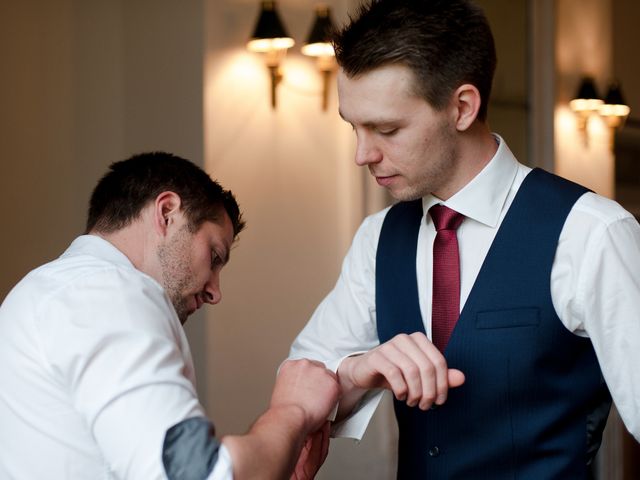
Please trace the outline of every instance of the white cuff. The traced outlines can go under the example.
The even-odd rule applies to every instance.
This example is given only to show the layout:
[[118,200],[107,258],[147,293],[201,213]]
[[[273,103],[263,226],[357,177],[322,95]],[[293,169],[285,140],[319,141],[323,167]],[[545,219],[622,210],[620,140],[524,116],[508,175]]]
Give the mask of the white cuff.
[[[361,440],[371,419],[381,400],[384,390],[382,389],[373,389],[364,394],[350,415],[343,420],[333,425],[331,433],[331,436],[337,438],[351,438],[357,440]],[[345,358],[366,353],[367,351],[355,352],[338,359],[326,362],[326,368],[336,373],[339,366]],[[337,413],[338,407],[337,405],[328,420],[333,421]]]

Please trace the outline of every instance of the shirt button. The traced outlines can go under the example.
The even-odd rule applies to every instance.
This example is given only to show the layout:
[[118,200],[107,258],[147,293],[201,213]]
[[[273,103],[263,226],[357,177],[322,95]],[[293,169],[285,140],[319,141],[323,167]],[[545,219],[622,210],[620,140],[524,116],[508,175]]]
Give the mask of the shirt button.
[[439,456],[440,452],[439,447],[435,446],[432,446],[428,451],[428,455],[431,457],[435,457]]

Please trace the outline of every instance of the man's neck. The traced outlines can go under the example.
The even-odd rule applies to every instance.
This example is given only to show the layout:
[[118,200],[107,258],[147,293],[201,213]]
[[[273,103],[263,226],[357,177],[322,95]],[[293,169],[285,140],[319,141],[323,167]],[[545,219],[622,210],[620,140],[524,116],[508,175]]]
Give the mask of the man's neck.
[[145,229],[140,224],[140,222],[134,221],[133,223],[121,229],[111,232],[101,232],[93,230],[88,234],[98,236],[112,244],[129,259],[135,268],[154,277],[155,253],[155,248],[153,248],[152,241],[145,233]]
[[455,164],[451,179],[444,191],[432,193],[442,200],[446,200],[454,195],[463,188],[479,174],[491,160],[495,155],[498,149],[498,144],[496,139],[490,131],[487,124],[476,121],[468,130],[460,133],[458,145],[457,160]]

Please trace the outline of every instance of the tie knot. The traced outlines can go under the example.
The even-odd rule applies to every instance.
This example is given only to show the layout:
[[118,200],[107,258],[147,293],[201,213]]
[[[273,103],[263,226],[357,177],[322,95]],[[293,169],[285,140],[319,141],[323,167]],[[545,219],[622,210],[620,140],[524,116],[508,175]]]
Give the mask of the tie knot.
[[429,209],[429,213],[433,220],[436,230],[436,231],[447,230],[457,230],[465,216],[443,205],[434,205]]

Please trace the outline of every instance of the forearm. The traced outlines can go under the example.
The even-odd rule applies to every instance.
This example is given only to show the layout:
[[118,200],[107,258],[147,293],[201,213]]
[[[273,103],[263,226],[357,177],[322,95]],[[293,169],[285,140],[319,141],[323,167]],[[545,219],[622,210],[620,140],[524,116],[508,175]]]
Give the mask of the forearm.
[[289,405],[269,409],[256,421],[247,434],[239,436],[233,435],[224,437],[222,441],[229,451],[233,462],[234,480],[241,480],[257,478],[274,479],[289,478],[292,472],[301,450],[305,439],[309,432],[304,413],[301,407]]

